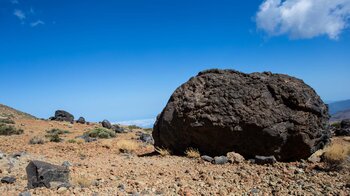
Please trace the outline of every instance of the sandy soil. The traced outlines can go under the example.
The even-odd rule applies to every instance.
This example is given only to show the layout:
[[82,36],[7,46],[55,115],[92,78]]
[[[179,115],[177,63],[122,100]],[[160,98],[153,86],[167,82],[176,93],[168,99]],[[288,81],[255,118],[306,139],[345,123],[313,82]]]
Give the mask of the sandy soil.
[[[0,152],[7,154],[0,162],[0,178],[7,176],[13,176],[17,178],[15,184],[0,184],[0,195],[17,195],[22,192],[28,191],[33,195],[350,195],[350,170],[344,170],[337,172],[327,172],[315,169],[322,163],[315,164],[306,162],[278,163],[274,165],[261,166],[249,163],[216,165],[197,159],[192,159],[184,157],[152,155],[153,147],[137,141],[137,130],[124,134],[118,134],[116,138],[110,139],[101,139],[96,142],[88,143],[68,143],[67,141],[81,135],[86,131],[90,130],[99,125],[95,124],[86,125],[30,119],[16,119],[16,126],[25,130],[24,134],[12,136],[0,136]],[[60,165],[65,161],[69,161],[72,165],[70,169],[72,187],[65,190],[50,189],[42,188],[27,190],[27,184],[25,168],[30,160],[40,160]],[[32,145],[28,141],[35,136],[44,137],[47,130],[53,128],[68,130],[72,132],[61,136],[65,141],[58,143],[48,142],[44,144]],[[126,154],[119,151],[116,144],[123,140],[133,140],[138,142],[139,147],[135,152]],[[11,154],[25,152],[18,158],[12,158]],[[349,144],[348,138],[338,140]]]

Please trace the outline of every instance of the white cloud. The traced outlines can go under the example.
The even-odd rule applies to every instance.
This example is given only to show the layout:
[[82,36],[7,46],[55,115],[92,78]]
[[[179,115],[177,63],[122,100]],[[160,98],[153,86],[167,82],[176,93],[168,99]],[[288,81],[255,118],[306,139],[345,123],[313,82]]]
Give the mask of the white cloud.
[[117,122],[114,124],[129,125],[136,125],[144,128],[148,128],[152,127],[155,122],[156,119],[154,118],[150,119],[145,119],[137,120],[123,121]]
[[347,28],[349,24],[350,14],[350,0],[276,0],[265,0],[261,5],[256,17],[257,27],[265,31],[269,36],[276,36],[285,34],[294,39],[305,39],[312,38],[317,36],[326,35],[331,39],[338,39],[343,30]]
[[22,11],[18,9],[14,10],[14,13],[13,14],[19,19],[23,21],[26,17],[25,13]]
[[33,22],[29,25],[31,25],[31,27],[35,27],[39,25],[44,25],[45,23],[41,20],[37,20],[39,21]]

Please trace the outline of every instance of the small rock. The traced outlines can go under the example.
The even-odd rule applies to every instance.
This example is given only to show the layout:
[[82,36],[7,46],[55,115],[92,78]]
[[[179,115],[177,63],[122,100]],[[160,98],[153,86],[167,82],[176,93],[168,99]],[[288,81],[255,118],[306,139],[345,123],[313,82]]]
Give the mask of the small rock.
[[12,184],[16,181],[16,178],[7,176],[5,178],[4,176],[1,180],[1,183]]
[[5,154],[0,152],[0,159],[3,159],[5,156]]
[[140,136],[139,140],[145,143],[150,144],[154,144],[154,141],[152,136],[151,135],[146,133],[142,133]]
[[23,156],[27,153],[25,152],[18,152],[13,154],[12,153],[12,158],[14,158],[18,159],[18,158]]
[[117,133],[126,133],[127,131],[123,128],[118,125],[114,124],[116,125],[112,125],[112,129]]
[[233,152],[229,152],[228,154],[227,152],[227,157],[229,160],[229,162],[234,163],[241,163],[245,161],[245,158],[241,155],[237,153]]
[[212,162],[215,160],[211,157],[206,155],[202,155],[204,156],[201,156],[201,159],[208,162]]
[[67,167],[73,166],[72,165],[69,161],[65,161],[62,163],[62,166]]
[[214,159],[213,163],[216,164],[220,165],[228,163],[228,158],[225,156],[216,156],[218,157],[214,157]]
[[31,196],[31,193],[26,191],[27,192],[23,192],[18,195],[20,196]]
[[295,174],[301,174],[305,173],[303,169],[297,168],[295,168],[294,173]]
[[276,158],[273,156],[255,156],[255,163],[258,164],[273,164],[277,162]]
[[121,191],[125,191],[125,186],[123,184],[119,184],[118,187],[119,190]]
[[62,194],[66,192],[67,190],[67,188],[65,187],[61,187],[59,188],[58,188],[57,192],[58,194]]

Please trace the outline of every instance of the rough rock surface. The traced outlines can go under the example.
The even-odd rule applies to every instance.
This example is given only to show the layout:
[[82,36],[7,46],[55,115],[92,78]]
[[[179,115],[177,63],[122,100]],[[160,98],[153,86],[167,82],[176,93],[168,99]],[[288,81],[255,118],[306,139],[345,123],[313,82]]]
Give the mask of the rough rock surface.
[[73,123],[74,121],[74,116],[71,114],[63,110],[58,110],[55,112],[55,116],[50,118],[50,120],[61,121],[65,121]]
[[85,124],[86,122],[85,118],[83,117],[79,117],[79,118],[76,122],[81,124]]
[[340,124],[340,127],[335,130],[335,135],[338,136],[350,136],[350,119],[344,119],[346,120],[342,120]]
[[65,167],[61,166],[53,165],[52,164],[40,161],[31,161],[26,168],[28,183],[28,188],[47,187],[47,188],[51,187],[51,184],[54,183],[69,184],[69,169]]
[[112,127],[111,123],[107,120],[103,120],[102,123],[102,125],[104,128],[111,129]]
[[312,88],[307,85],[301,80],[287,75],[275,74],[268,72],[247,74],[231,70],[215,70],[201,72],[180,87],[174,92],[165,108],[158,117],[154,127],[153,135],[155,142],[155,146],[166,148],[177,154],[181,154],[189,147],[197,148],[201,153],[213,156],[224,155],[229,152],[234,151],[248,159],[253,158],[257,155],[268,156],[275,156],[278,161],[289,161],[305,159],[317,150],[323,147],[329,140],[330,134],[328,126],[328,108]]

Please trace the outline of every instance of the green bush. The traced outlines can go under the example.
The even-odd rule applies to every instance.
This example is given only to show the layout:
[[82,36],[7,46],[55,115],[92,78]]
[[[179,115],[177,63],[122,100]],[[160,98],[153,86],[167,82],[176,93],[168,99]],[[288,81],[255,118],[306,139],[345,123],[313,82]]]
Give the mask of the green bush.
[[57,143],[62,141],[64,140],[60,138],[58,134],[53,134],[48,136],[51,143],[52,142],[57,142]]
[[330,125],[330,126],[337,129],[341,127],[341,123],[339,122],[335,122]]
[[0,118],[0,123],[9,124],[15,124],[15,122],[9,118]]
[[55,128],[47,131],[45,131],[49,134],[56,135],[57,134],[58,135],[71,133],[67,130],[63,130]]
[[128,128],[129,129],[131,130],[136,129],[142,129],[142,128],[136,125],[129,125]]
[[14,135],[19,135],[23,133],[24,131],[22,129],[18,129],[13,126],[10,125],[0,124],[0,135],[7,135],[5,136]]
[[105,139],[115,137],[116,135],[117,134],[113,131],[103,128],[97,128],[91,131],[87,132],[87,135],[90,137],[97,138],[101,138]]
[[71,143],[76,143],[78,142],[74,139],[70,139],[66,142]]

